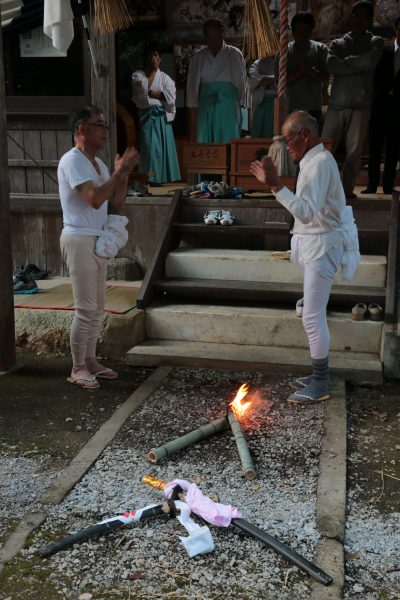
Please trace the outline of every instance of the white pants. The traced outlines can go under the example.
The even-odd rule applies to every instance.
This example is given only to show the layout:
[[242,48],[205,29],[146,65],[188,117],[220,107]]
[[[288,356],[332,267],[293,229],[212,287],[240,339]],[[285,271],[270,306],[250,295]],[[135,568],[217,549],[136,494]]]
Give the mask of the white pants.
[[296,254],[296,259],[295,263],[304,270],[304,280],[303,285],[304,303],[302,321],[309,342],[311,359],[322,359],[328,357],[330,344],[330,335],[327,322],[326,309],[328,302],[334,277],[336,273],[344,251],[343,243],[338,247],[332,248],[320,258],[311,262],[303,263],[301,256],[301,247]]
[[94,253],[97,236],[90,236],[68,235],[62,234],[60,241],[62,256],[68,268],[71,282],[75,306],[75,312],[70,334],[71,352],[74,366],[84,365],[87,358],[94,358],[96,354],[96,346],[105,304],[107,267],[109,259],[99,257]]

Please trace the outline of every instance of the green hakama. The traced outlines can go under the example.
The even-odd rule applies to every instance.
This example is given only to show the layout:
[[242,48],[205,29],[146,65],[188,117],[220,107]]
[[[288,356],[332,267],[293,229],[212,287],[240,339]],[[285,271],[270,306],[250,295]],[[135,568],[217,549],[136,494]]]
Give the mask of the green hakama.
[[197,115],[197,142],[208,143],[226,143],[231,141],[232,139],[240,137],[241,127],[241,114],[238,96],[238,89],[229,82],[214,82],[212,83],[201,83],[200,88]]
[[180,180],[180,173],[172,125],[171,123],[167,121],[165,107],[155,105],[145,109],[138,110],[140,125],[141,140],[140,145],[140,161],[139,168],[141,172],[151,172],[154,174],[149,177],[149,182],[166,183]]

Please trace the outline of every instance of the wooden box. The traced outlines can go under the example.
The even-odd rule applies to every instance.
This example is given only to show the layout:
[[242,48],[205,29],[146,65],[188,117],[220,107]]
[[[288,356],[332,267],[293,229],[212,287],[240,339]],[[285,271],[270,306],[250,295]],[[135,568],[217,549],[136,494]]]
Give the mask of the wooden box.
[[[258,181],[249,171],[250,164],[255,160],[257,151],[264,148],[268,151],[273,141],[273,138],[239,138],[231,140],[231,151],[230,170],[229,174],[230,180],[230,185],[233,187],[237,186],[242,187],[244,191],[257,190],[266,190],[266,186]],[[293,190],[295,182],[295,177],[289,177],[285,178],[280,178],[282,183]],[[332,146],[332,142],[331,138],[325,138],[322,140],[328,151]]]
[[230,160],[229,144],[217,143],[185,143],[183,149],[183,163],[189,179],[192,175],[211,174],[221,174],[224,182],[229,183],[229,158]]

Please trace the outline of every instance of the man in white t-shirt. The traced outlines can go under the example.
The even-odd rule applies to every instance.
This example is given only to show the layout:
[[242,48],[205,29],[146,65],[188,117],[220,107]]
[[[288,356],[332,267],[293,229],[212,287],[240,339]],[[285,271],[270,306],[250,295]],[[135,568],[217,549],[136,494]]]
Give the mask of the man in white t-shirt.
[[304,302],[302,319],[309,343],[313,371],[311,376],[297,378],[293,385],[299,389],[288,398],[289,403],[308,404],[328,399],[330,388],[328,361],[330,339],[326,311],[334,276],[340,267],[343,279],[350,280],[353,276],[360,258],[358,246],[358,235],[351,208],[347,206],[344,192],[336,162],[330,152],[326,151],[320,139],[317,120],[304,111],[295,111],[283,122],[282,133],[287,143],[289,154],[300,167],[295,194],[282,184],[271,158],[266,157],[251,164],[250,171],[260,181],[269,185],[278,202],[286,208],[295,218],[291,246],[291,260],[304,271]]
[[108,127],[101,109],[93,105],[84,105],[73,110],[69,119],[71,128],[75,141],[75,146],[60,158],[58,170],[59,191],[63,214],[63,229],[60,241],[62,256],[68,268],[74,297],[75,312],[70,335],[70,339],[73,368],[68,381],[86,389],[95,389],[100,386],[96,378],[113,379],[117,378],[117,373],[97,362],[96,355],[96,347],[100,324],[105,304],[106,279],[108,259],[97,256],[95,250],[97,238],[107,221],[108,201],[118,210],[125,204],[129,174],[139,161],[139,154],[135,148],[127,148],[122,156],[117,155],[115,161],[115,169],[111,177],[106,165],[95,155],[106,144]]

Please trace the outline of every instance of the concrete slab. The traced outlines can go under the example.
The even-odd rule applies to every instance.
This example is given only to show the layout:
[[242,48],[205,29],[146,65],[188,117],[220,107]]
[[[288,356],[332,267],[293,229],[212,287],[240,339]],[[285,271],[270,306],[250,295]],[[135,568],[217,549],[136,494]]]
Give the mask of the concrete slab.
[[4,565],[17,555],[25,545],[28,538],[31,533],[44,522],[47,517],[47,513],[43,511],[38,511],[27,514],[22,518],[17,527],[5,542],[0,550],[0,575],[4,568]]
[[[166,260],[166,275],[170,277],[250,281],[296,283],[301,283],[303,279],[302,271],[289,261],[283,261],[274,259],[271,251],[260,251],[225,249],[191,248],[180,248],[169,253]],[[386,256],[371,256],[362,256],[354,278],[351,283],[352,286],[369,286],[372,281],[374,286],[381,287],[385,286],[387,261]],[[349,285],[349,282],[342,281],[339,273],[333,282],[338,285]]]
[[317,544],[317,548],[314,558],[314,562],[321,568],[333,577],[333,582],[328,588],[314,580],[311,581],[311,589],[310,600],[341,600],[343,596],[344,580],[344,555],[342,543],[332,539],[321,539]]
[[322,443],[320,459],[320,474],[318,482],[317,499],[317,525],[321,535],[338,540],[343,544],[345,533],[346,505],[346,441],[347,419],[345,385],[343,381],[333,380],[331,399],[325,403],[325,429]]
[[[235,306],[220,306],[189,304],[171,304],[164,306],[156,306],[146,309],[146,337],[150,339],[163,339],[224,344],[232,344],[289,348],[308,348],[308,342],[301,320],[293,310]],[[380,355],[383,323],[369,321],[357,322],[351,320],[349,313],[336,313],[328,317],[331,336],[331,351],[365,352]]]
[[[246,369],[267,372],[282,370],[286,371],[291,370],[310,372],[310,356],[308,350],[289,348],[271,348],[259,346],[227,344],[218,344],[188,341],[166,340],[147,340],[130,350],[126,355],[127,364],[147,366],[170,365],[222,369]],[[382,381],[382,366],[378,356],[364,353],[330,352],[330,365],[333,373],[348,381],[360,384],[366,383],[379,385]]]
[[[74,315],[74,311],[40,309],[40,310],[18,308],[14,310],[16,339],[17,345],[25,347],[33,351],[50,352],[69,352],[69,338],[72,321]],[[108,313],[104,314],[99,340],[99,353],[110,358],[121,359],[129,348],[143,340],[144,336],[144,311],[134,308],[121,315]],[[65,277],[51,279],[39,280],[37,285],[41,289],[50,289],[61,284],[69,283],[70,279]],[[141,287],[141,281],[115,281],[107,283],[116,285]]]

